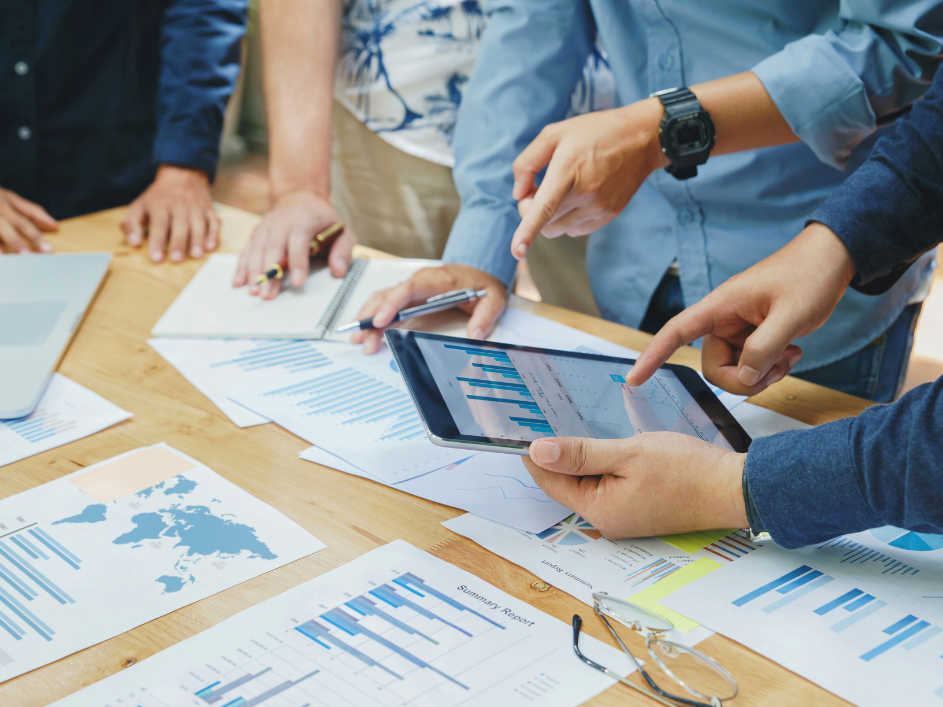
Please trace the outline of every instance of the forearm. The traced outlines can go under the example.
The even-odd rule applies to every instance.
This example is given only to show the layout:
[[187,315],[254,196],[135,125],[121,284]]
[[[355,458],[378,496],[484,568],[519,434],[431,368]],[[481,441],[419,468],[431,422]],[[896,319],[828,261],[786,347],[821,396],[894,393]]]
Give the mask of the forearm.
[[747,458],[745,472],[760,519],[777,543],[790,548],[816,543],[841,535],[890,524],[919,532],[943,533],[943,476],[939,463],[943,450],[943,379],[913,390],[895,404],[871,407],[856,418],[849,418],[807,430],[783,433],[754,441]]
[[310,191],[329,199],[330,185],[331,132],[334,74],[339,45],[342,14],[342,0],[261,0],[260,18],[269,145],[270,198],[274,202],[280,197],[295,191]]

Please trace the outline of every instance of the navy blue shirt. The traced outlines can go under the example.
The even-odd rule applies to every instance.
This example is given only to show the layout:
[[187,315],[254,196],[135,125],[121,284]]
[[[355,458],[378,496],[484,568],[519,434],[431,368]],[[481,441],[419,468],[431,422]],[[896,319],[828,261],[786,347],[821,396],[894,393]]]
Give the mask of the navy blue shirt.
[[224,109],[238,77],[241,39],[246,23],[246,0],[1,0],[0,5],[0,185],[44,206],[57,219],[126,204],[138,196],[150,183],[160,162],[201,169],[212,177],[215,173]]
[[[745,475],[761,522],[781,546],[792,548],[817,543],[842,534],[888,525],[920,532],[943,533],[943,378],[912,390],[896,403],[871,407],[860,415],[803,431],[787,432],[754,441],[747,456]],[[829,226],[848,248],[858,272],[854,285],[863,290],[878,292],[890,286],[917,257],[943,241],[943,71],[937,71],[932,87],[907,116],[898,120],[893,134],[879,139],[868,161],[827,199],[811,219]]]

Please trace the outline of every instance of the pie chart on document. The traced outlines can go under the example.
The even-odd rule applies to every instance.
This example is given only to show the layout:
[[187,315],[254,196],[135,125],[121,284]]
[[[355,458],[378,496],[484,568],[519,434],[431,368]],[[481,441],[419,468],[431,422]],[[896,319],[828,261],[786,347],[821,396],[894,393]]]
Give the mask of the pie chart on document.
[[943,549],[943,535],[913,532],[890,526],[878,528],[868,531],[877,538],[892,547],[913,551],[934,551]]

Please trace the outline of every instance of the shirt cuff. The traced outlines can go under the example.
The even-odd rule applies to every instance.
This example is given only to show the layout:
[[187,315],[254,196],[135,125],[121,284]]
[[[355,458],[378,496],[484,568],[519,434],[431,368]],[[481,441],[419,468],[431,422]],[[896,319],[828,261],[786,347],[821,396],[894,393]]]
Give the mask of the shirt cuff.
[[839,169],[846,167],[853,148],[875,129],[876,121],[863,81],[832,45],[826,35],[810,35],[787,45],[779,52],[762,61],[753,68],[753,73],[760,79],[771,98],[795,134],[807,144],[821,161]]
[[755,440],[751,444],[744,469],[752,500],[766,529],[780,546],[791,549],[825,541],[837,536],[883,525],[866,503],[856,476],[851,457],[851,430],[855,418],[848,418],[806,430],[789,431]]
[[517,261],[510,253],[510,243],[521,218],[504,203],[480,204],[471,203],[463,206],[452,228],[442,260],[447,263],[457,263],[473,267],[488,273],[501,281],[509,287],[516,273]]
[[207,174],[211,182],[214,180],[219,156],[219,135],[207,136],[201,135],[190,129],[175,129],[159,128],[154,144],[153,153],[153,161],[157,164],[169,164],[201,170]]

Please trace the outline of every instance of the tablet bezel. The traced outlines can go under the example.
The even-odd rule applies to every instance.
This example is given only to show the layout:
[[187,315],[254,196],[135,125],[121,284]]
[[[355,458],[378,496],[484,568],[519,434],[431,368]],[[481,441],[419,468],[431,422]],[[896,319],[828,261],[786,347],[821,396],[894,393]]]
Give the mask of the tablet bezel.
[[[630,365],[634,365],[635,360],[604,355],[550,349],[438,335],[421,332],[388,329],[385,335],[401,374],[431,441],[442,446],[469,448],[481,447],[483,451],[501,451],[527,455],[530,441],[468,435],[460,432],[420,348],[416,342],[418,338],[473,346],[488,346],[506,350],[513,350]],[[688,367],[674,364],[666,364],[661,368],[674,374],[735,451],[746,452],[752,440],[742,427],[706,384],[696,371]]]

